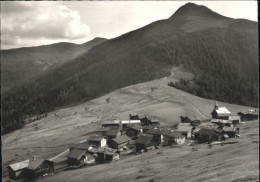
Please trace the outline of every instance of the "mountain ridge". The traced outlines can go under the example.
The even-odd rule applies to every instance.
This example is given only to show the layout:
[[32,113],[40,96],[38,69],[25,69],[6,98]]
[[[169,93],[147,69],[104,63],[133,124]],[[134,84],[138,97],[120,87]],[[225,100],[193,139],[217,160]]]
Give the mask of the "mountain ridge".
[[[214,21],[208,19],[203,17],[191,17],[191,19],[180,21],[181,19],[174,21],[170,19],[158,21],[136,30],[107,41],[91,49],[85,54],[51,71],[39,78],[19,88],[14,89],[3,98],[3,116],[5,122],[4,128],[9,128],[17,123],[22,122],[22,117],[27,117],[50,111],[58,107],[84,100],[85,101],[99,97],[110,92],[129,85],[140,83],[168,76],[170,75],[170,70],[174,67],[182,66],[188,72],[192,73],[195,77],[191,80],[179,80],[178,88],[198,96],[243,105],[257,106],[258,88],[258,60],[258,44],[255,38],[258,34],[257,29],[257,23],[227,18],[223,20],[218,18]],[[251,26],[243,26],[247,24]]]

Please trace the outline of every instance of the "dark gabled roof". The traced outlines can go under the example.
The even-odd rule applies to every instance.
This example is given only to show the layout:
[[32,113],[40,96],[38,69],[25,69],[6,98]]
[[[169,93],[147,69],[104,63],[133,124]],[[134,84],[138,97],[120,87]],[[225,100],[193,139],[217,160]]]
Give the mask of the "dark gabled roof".
[[85,143],[80,144],[74,148],[77,148],[75,149],[88,150],[90,146],[91,145],[87,142],[83,142]]
[[89,135],[88,141],[96,141],[100,142],[104,137],[100,135],[91,135],[90,137]]
[[146,144],[146,143],[151,141],[153,137],[154,136],[150,135],[144,134],[146,135],[142,134],[144,135],[140,135],[135,142],[137,144]]
[[73,148],[73,149],[77,147],[79,144],[77,143],[73,143],[69,145],[68,148]]
[[29,162],[29,164],[28,169],[31,170],[35,170],[41,165],[43,165],[41,164],[45,161],[41,159],[36,159],[38,160],[33,160]]
[[128,136],[124,135],[120,136],[119,136],[113,139],[112,139],[115,143],[120,144],[127,142],[131,140]]
[[130,129],[137,130],[138,131],[142,129],[143,127],[140,125],[133,125],[128,128]]
[[116,137],[117,135],[120,131],[119,129],[110,129],[112,130],[108,130],[106,133],[106,136],[112,137]]
[[106,132],[111,129],[109,128],[98,128],[94,131],[92,132]]
[[75,149],[71,151],[67,156],[67,158],[71,158],[76,159],[78,160],[81,156],[85,154],[86,151],[85,150]]
[[143,128],[142,129],[148,130],[156,128],[155,126],[145,125],[141,127]]
[[200,134],[204,135],[208,135],[219,134],[220,132],[221,131],[216,131],[216,129],[201,128],[197,133]]
[[181,137],[182,135],[182,133],[178,131],[173,130],[175,131],[168,130],[164,130],[162,133],[162,135],[174,138]]
[[146,132],[147,134],[158,135],[162,135],[163,131],[160,129],[151,129]]

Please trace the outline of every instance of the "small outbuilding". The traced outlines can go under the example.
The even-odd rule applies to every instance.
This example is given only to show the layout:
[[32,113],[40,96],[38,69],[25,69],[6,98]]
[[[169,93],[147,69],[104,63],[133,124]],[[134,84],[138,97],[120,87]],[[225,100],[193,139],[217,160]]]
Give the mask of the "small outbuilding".
[[7,167],[8,168],[9,178],[9,179],[13,179],[14,180],[19,179],[25,177],[27,167],[29,166],[29,160],[30,159],[26,160],[16,163],[12,164]]
[[127,136],[125,135],[121,135],[123,136],[119,136],[113,139],[112,139],[111,143],[111,147],[115,149],[118,149],[123,148],[123,147],[128,145],[131,139]]
[[237,127],[228,127],[226,126],[222,128],[225,134],[226,134],[230,137],[228,138],[233,138],[239,136],[239,128]]

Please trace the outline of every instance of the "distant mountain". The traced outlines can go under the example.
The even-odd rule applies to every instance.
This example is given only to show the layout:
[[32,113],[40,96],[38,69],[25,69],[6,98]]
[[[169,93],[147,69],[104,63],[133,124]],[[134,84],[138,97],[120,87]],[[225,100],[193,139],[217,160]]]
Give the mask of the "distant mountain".
[[257,37],[258,33],[257,23],[248,20],[234,19],[222,16],[210,10],[204,6],[188,3],[177,10],[169,19],[158,21],[139,29],[107,41],[91,49],[88,53],[78,57],[49,72],[25,85],[12,89],[3,99],[2,108],[3,126],[6,132],[13,130],[14,126],[18,126],[17,123],[23,123],[24,118],[50,111],[56,108],[70,104],[85,101],[95,98],[122,87],[163,77],[170,75],[170,71],[173,67],[182,66],[186,72],[191,72],[194,76],[193,80],[180,80],[176,87],[199,96],[212,99],[244,105],[254,106],[258,107],[258,46]]
[[107,40],[103,38],[96,38],[81,45],[77,44],[63,42],[54,44],[35,47],[29,47],[13,49],[5,50],[1,50],[1,75],[2,79],[1,82],[1,86],[2,92],[5,92],[14,86],[16,86],[29,79],[35,78],[35,76],[40,74],[50,69],[51,68],[59,66],[65,63],[70,60],[74,59],[83,54],[93,47]]

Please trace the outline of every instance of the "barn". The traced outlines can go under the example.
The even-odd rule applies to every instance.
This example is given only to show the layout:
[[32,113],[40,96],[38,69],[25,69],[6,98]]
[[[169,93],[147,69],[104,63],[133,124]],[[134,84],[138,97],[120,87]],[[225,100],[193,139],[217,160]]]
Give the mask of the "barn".
[[116,150],[108,148],[97,148],[96,151],[97,156],[96,158],[96,162],[99,163],[103,163],[112,162],[114,160],[118,160],[120,157],[120,155]]
[[164,132],[160,129],[151,129],[147,131],[146,134],[149,134],[153,136],[153,141],[157,143],[158,145],[162,143],[163,141],[163,137],[162,132]]
[[9,178],[10,179],[16,180],[17,179],[23,178],[25,176],[26,170],[29,165],[29,160],[24,160],[26,161],[23,161],[9,165],[7,168],[8,168]]
[[121,135],[122,133],[123,132],[119,129],[111,129],[107,131],[106,134],[106,135],[108,139],[112,139],[117,137]]
[[189,123],[193,126],[195,126],[199,125],[201,121],[197,117],[192,115],[193,116],[180,116],[181,120],[181,123]]
[[102,128],[112,128],[116,129],[120,128],[120,130],[122,126],[119,120],[115,120],[111,121],[108,121],[102,122]]

